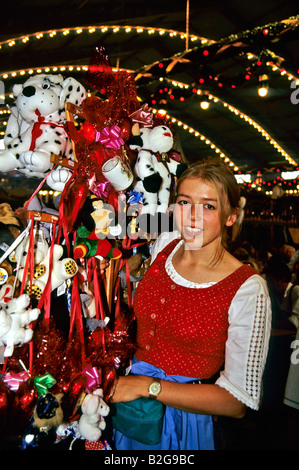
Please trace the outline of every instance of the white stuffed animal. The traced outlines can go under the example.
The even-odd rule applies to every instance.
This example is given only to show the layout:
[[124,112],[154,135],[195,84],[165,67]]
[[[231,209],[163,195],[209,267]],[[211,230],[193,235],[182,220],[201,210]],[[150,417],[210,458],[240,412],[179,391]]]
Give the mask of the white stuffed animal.
[[[12,91],[16,99],[9,118],[4,139],[5,149],[0,152],[0,171],[5,172],[17,169],[26,175],[44,178],[54,166],[51,160],[51,154],[63,156],[73,163],[74,159],[70,141],[64,127],[66,121],[65,110],[65,103],[70,102],[79,106],[86,95],[85,89],[78,81],[71,77],[65,79],[62,75],[38,74],[31,77],[23,84],[15,84]],[[48,175],[47,182],[52,189],[62,191],[71,174],[71,170],[58,166]]]
[[[26,292],[38,299],[41,297],[42,293],[46,286],[50,274],[49,269],[50,262],[51,248],[46,241],[45,236],[42,230],[35,231],[34,239],[35,237],[34,255],[34,273],[32,282],[32,286],[30,286],[30,277],[27,273]],[[76,275],[78,268],[77,263],[71,258],[65,258],[61,259],[63,255],[63,248],[61,245],[55,244],[53,248],[52,260],[51,283],[51,291],[62,285],[64,281],[71,278]],[[15,249],[15,259],[20,267],[17,274],[18,279],[22,282],[24,274],[24,268],[28,254],[29,240],[25,240]],[[30,269],[30,264],[28,268]]]
[[138,153],[134,170],[136,181],[133,189],[137,192],[142,193],[143,197],[142,204],[142,214],[166,213],[169,203],[171,187],[171,174],[178,177],[188,166],[172,158],[168,153],[172,148],[174,143],[173,134],[168,126],[162,125],[151,128],[141,128],[138,138],[139,142],[130,144],[131,150],[138,150]]
[[83,401],[81,406],[82,414],[80,417],[78,425],[79,427],[79,431],[82,437],[90,441],[98,441],[102,435],[102,431],[106,428],[106,423],[104,417],[108,416],[110,409],[102,397],[102,389],[99,389],[91,394],[86,395]]
[[27,294],[22,294],[20,297],[14,298],[7,303],[0,306],[0,344],[5,346],[4,356],[8,357],[12,356],[14,350],[14,346],[19,346],[28,342],[33,338],[33,330],[29,327],[30,323],[36,320],[40,313],[40,309],[29,309],[30,299]]

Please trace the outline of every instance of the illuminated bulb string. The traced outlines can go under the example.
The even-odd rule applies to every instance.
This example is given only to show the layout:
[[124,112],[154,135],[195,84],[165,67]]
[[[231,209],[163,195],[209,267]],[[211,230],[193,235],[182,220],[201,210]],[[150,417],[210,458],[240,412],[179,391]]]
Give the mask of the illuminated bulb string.
[[30,41],[44,39],[49,39],[54,38],[59,35],[67,36],[72,33],[78,34],[89,33],[87,34],[100,33],[104,34],[108,32],[117,33],[121,32],[130,33],[136,33],[140,34],[144,33],[148,33],[148,35],[155,35],[156,33],[160,36],[168,35],[169,37],[181,39],[185,41],[188,33],[188,38],[193,42],[200,41],[204,44],[210,44],[214,42],[209,40],[206,38],[195,35],[189,35],[189,33],[177,31],[170,29],[140,26],[118,25],[100,25],[96,26],[65,28],[44,31],[20,36],[3,41],[0,42],[0,48],[7,46],[11,47],[18,46],[25,44]]
[[[292,165],[297,166],[297,162],[293,160],[271,136],[258,124],[251,118],[233,106],[222,100],[209,92],[197,89],[196,93],[205,95],[216,103],[219,102],[231,112],[238,116],[250,125],[254,127],[280,154]],[[23,76],[27,74],[31,75],[35,73],[70,72],[74,71],[79,72],[85,72],[89,69],[87,65],[76,65],[60,66],[47,66],[43,68],[39,67],[37,68],[23,69],[18,71],[6,72],[0,74],[0,78],[7,79],[11,77]],[[193,133],[196,137],[200,136],[203,141],[204,139],[209,146],[210,142],[211,141],[197,131],[185,124],[184,123],[183,129]],[[221,150],[212,143],[213,147],[210,147],[217,153],[219,153],[222,158],[226,158],[230,166],[236,166]],[[180,88],[189,89],[190,85],[175,81],[170,80],[166,78],[165,80],[171,83],[172,85]],[[115,72],[122,69],[112,68]],[[4,135],[5,131],[1,131],[0,135]],[[126,71],[134,73],[133,69]]]
[[[209,100],[212,100],[216,103],[220,102],[224,107],[244,121],[250,125],[266,139],[286,160],[290,164],[296,166],[298,165],[296,161],[272,138],[270,134],[265,131],[260,125],[247,115],[228,103],[217,97],[209,92],[196,88],[196,94],[201,95],[207,96]],[[172,85],[180,88],[189,89],[190,85],[182,83],[183,82],[172,81],[168,79],[164,79],[172,84]]]
[[225,163],[229,166],[235,171],[238,171],[239,169],[235,163],[218,147],[208,138],[202,134],[198,131],[179,120],[171,116],[162,110],[158,110],[154,108],[152,108],[153,113],[165,114],[165,117],[170,120],[171,120],[172,123],[194,135],[197,138],[199,138],[207,145],[219,156],[224,159]]
[[[185,40],[185,49],[189,50],[189,40],[195,43],[199,41],[203,45],[211,45],[216,43],[216,41],[189,33],[189,12],[188,3],[187,1],[186,16],[186,30],[185,32],[164,28],[160,28],[143,26],[121,25],[110,25],[80,26],[69,28],[64,28],[53,30],[47,30],[20,36],[3,41],[0,41],[0,49],[7,47],[18,47],[31,41],[44,39],[45,40],[54,38],[60,35],[63,36],[67,36],[71,34],[89,34],[98,33],[103,34],[111,32],[115,34],[125,32],[126,34],[133,33],[141,34],[146,33],[150,36],[157,37],[157,35],[163,37],[167,35],[171,38],[177,38],[181,40]],[[285,75],[289,79],[295,79],[296,77],[277,65],[275,65],[273,61],[268,61],[266,64],[267,67],[272,67],[273,70],[279,70],[281,75]],[[253,58],[257,59],[256,55],[249,52],[248,51],[247,56],[249,60]]]

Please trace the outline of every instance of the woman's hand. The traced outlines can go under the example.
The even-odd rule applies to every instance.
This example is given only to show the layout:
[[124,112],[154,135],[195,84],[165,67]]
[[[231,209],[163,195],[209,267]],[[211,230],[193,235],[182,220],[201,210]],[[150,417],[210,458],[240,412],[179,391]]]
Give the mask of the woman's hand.
[[[246,406],[225,389],[215,384],[201,384],[181,383],[161,380],[162,390],[157,399],[166,405],[186,411],[196,413],[227,416],[237,418],[242,418],[245,414],[246,410]],[[153,377],[138,375],[129,375],[127,376],[120,376],[115,385],[114,393],[110,399],[110,403],[127,402],[142,397],[149,397],[148,387],[153,380]]]
[[108,400],[112,403],[127,402],[141,397],[148,396],[148,389],[149,385],[153,379],[151,377],[136,375],[129,375],[127,376],[120,376],[115,383],[115,388],[112,397]]

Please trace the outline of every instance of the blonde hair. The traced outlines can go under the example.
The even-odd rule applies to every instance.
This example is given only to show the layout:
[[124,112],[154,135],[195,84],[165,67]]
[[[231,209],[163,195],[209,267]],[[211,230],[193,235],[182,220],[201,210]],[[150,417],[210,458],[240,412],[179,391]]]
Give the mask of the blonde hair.
[[181,183],[187,179],[201,179],[209,182],[213,184],[217,192],[220,211],[221,233],[221,242],[222,248],[217,259],[217,263],[224,252],[223,248],[227,240],[227,231],[226,222],[228,216],[234,214],[238,215],[240,198],[240,190],[236,179],[230,169],[220,158],[209,157],[207,158],[196,162],[190,165],[178,179],[176,187],[175,197],[177,197]]

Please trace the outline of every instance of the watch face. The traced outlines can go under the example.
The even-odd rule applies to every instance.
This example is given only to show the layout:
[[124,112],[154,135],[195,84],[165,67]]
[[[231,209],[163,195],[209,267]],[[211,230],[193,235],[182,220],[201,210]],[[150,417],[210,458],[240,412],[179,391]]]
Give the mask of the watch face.
[[161,390],[161,387],[160,383],[156,382],[154,382],[150,385],[149,390],[150,394],[157,396]]

